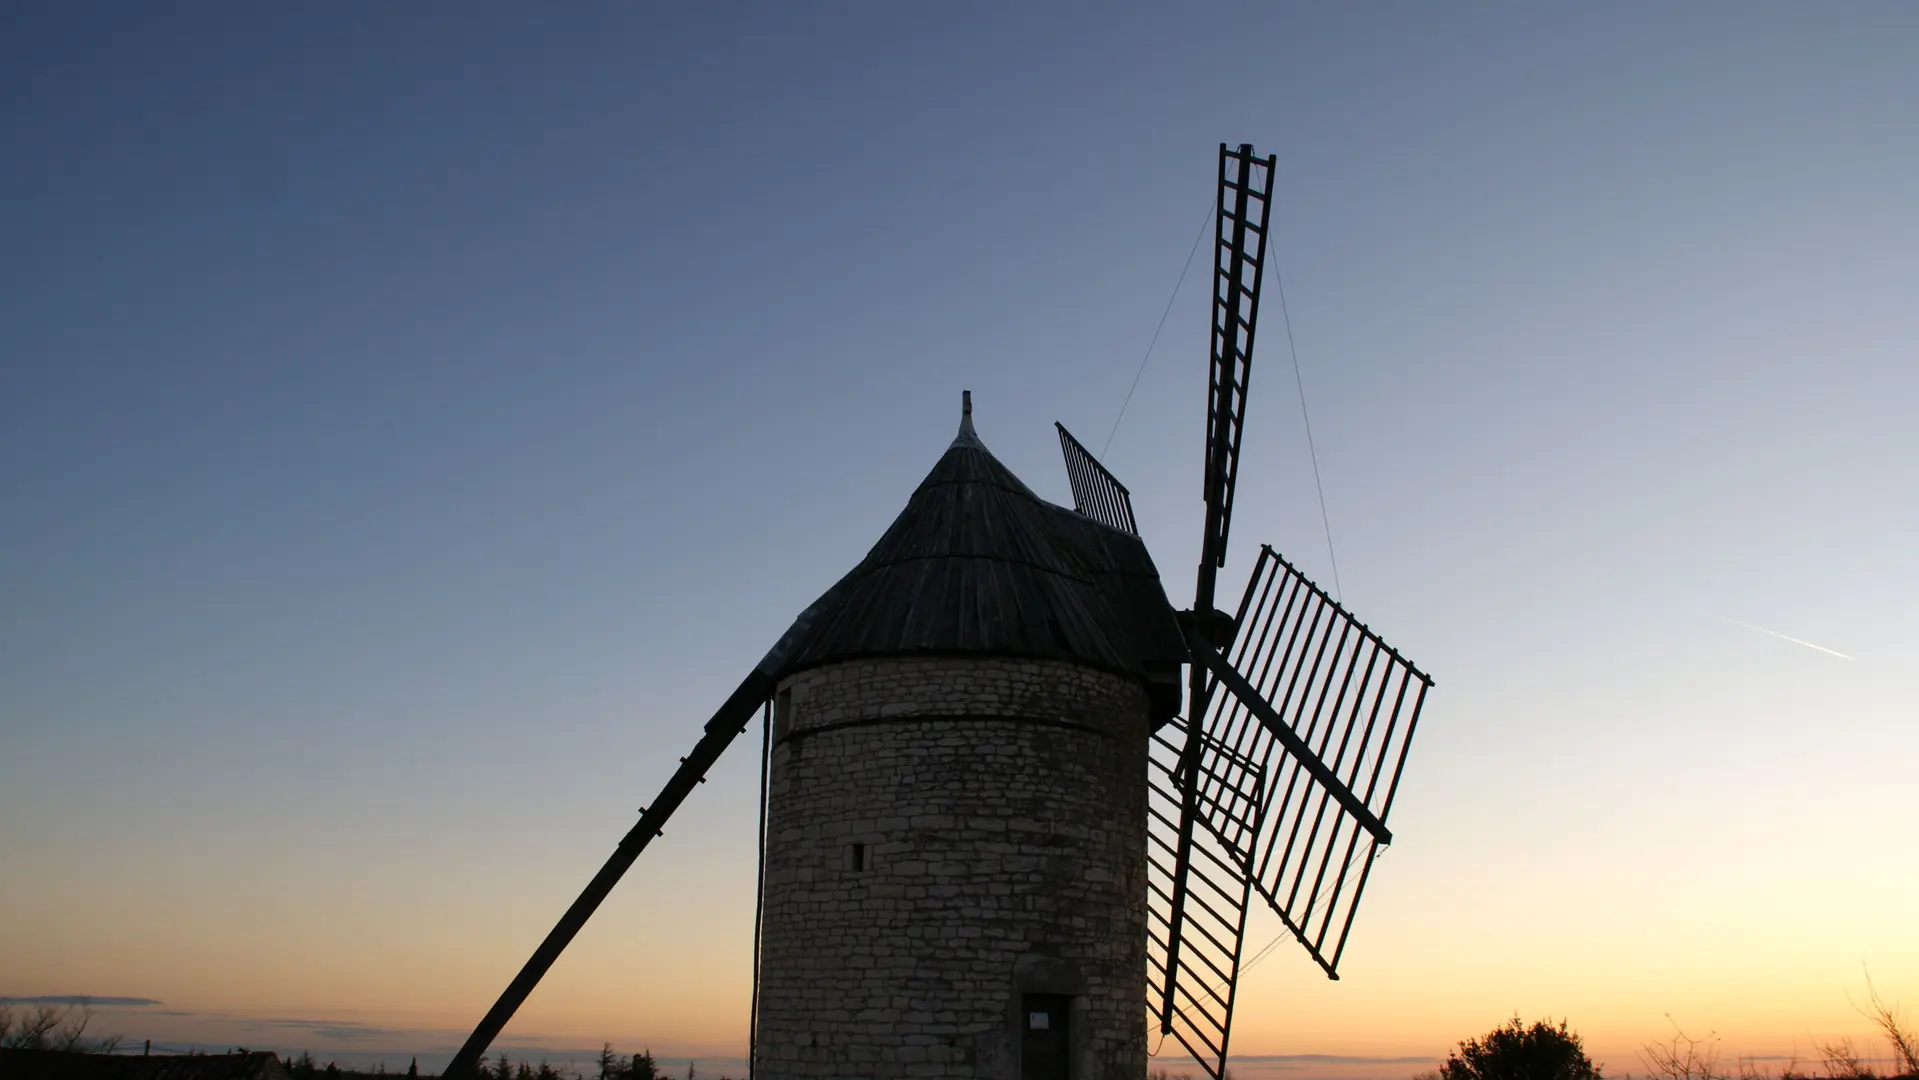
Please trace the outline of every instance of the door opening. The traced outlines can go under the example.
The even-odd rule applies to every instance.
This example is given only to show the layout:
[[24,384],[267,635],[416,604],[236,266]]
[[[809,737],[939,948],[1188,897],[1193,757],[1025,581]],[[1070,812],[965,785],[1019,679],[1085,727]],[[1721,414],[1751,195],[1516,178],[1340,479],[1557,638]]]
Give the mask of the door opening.
[[1022,996],[1022,1080],[1069,1080],[1069,997],[1063,995],[1027,994]]

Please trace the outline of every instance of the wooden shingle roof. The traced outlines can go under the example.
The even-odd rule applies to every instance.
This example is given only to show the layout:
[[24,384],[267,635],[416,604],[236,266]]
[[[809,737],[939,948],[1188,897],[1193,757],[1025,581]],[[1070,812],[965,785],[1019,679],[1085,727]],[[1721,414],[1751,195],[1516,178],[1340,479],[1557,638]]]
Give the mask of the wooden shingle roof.
[[972,430],[969,404],[961,431],[866,557],[809,609],[799,638],[787,644],[780,674],[859,657],[970,653],[1063,659],[1141,678],[1153,692],[1156,720],[1178,710],[1178,669],[1188,658],[1174,615],[1150,557],[1140,539],[1039,498],[988,451]]

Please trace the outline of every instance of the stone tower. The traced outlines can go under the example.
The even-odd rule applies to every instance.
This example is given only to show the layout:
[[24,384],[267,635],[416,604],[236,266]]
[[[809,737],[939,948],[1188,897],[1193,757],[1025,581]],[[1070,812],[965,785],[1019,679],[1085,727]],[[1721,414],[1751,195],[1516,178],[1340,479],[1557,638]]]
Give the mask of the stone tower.
[[1150,729],[1177,710],[1184,646],[1152,562],[1138,539],[1041,500],[988,452],[973,430],[969,394],[958,436],[866,558],[810,608],[779,676],[772,734],[755,1072],[757,1077],[967,1077],[1037,1080],[1140,1080],[1145,1070],[1146,747]]

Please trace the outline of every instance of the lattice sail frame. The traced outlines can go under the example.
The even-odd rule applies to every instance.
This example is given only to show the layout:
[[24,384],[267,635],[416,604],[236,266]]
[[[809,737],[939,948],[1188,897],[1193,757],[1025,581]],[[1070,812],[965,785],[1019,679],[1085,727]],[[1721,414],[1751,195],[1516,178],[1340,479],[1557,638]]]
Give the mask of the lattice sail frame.
[[[1213,284],[1213,307],[1209,373],[1206,457],[1203,489],[1208,495],[1202,545],[1202,561],[1218,569],[1225,565],[1251,366],[1269,226],[1276,156],[1257,157],[1249,144],[1232,151],[1223,143],[1220,148]],[[1210,582],[1201,582],[1201,603],[1211,603]]]
[[[1431,679],[1269,546],[1263,545],[1238,611],[1228,661],[1383,826],[1387,820]],[[1210,829],[1233,837],[1236,848],[1248,853],[1243,866],[1251,884],[1333,979],[1374,860],[1391,835],[1374,835],[1311,775],[1234,693],[1215,692],[1203,725],[1197,806]],[[1257,776],[1257,791],[1242,790],[1247,775]],[[1251,822],[1228,806],[1251,806]]]
[[[1251,882],[1243,868],[1249,853],[1234,847],[1203,815],[1195,823],[1187,863],[1186,888],[1174,899],[1183,786],[1176,779],[1188,732],[1184,720],[1174,719],[1153,734],[1149,747],[1149,771],[1147,868],[1149,1027],[1158,1029],[1169,986],[1173,996],[1170,1033],[1215,1079],[1223,1073]],[[1182,947],[1171,949],[1176,902],[1182,908],[1177,930]],[[1251,796],[1263,789],[1256,777],[1242,789]],[[1228,800],[1214,809],[1229,816],[1236,804]],[[1168,979],[1169,965],[1179,968],[1179,978]]]
[[1109,471],[1061,424],[1055,422],[1077,512],[1096,521],[1135,536],[1138,532],[1128,489]]
[[[1209,680],[1208,707],[1196,732],[1177,719],[1156,732],[1149,749],[1148,892],[1149,1010],[1214,1079],[1224,1075],[1248,906],[1257,892],[1319,964],[1333,979],[1374,861],[1391,834],[1384,829],[1430,679],[1269,546],[1262,546],[1233,623],[1237,630],[1224,660],[1260,701],[1254,706],[1215,676]],[[1181,808],[1186,786],[1180,759],[1189,743],[1194,747],[1193,821],[1183,889],[1176,888]],[[1374,821],[1365,823],[1260,719],[1260,711],[1273,716]]]

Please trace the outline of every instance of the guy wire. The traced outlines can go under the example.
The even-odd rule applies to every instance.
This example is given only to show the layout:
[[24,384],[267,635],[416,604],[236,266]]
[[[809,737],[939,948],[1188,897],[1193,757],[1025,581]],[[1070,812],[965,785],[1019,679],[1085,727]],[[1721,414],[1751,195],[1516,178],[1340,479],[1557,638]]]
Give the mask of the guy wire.
[[1343,591],[1341,587],[1322,482],[1313,438],[1290,316],[1277,254],[1275,253],[1271,261],[1282,309],[1282,315],[1295,374],[1296,382],[1315,480],[1335,587],[1335,599],[1343,602]]
[[1213,220],[1217,208],[1214,199],[1208,199],[1206,216],[1202,219],[1200,231],[1196,237],[1172,294],[1165,308],[1119,412],[1099,455],[1103,460],[1143,373],[1191,266],[1198,247],[1205,236],[1206,225]]

